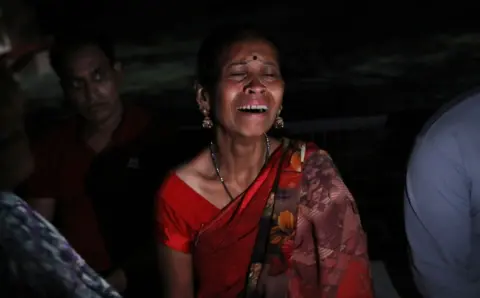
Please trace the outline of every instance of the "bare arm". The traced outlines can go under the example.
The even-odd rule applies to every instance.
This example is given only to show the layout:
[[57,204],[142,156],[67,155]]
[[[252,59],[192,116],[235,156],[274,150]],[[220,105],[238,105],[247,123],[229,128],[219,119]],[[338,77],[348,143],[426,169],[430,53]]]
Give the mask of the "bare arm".
[[191,254],[188,254],[170,249],[162,244],[158,244],[158,255],[160,272],[162,277],[163,297],[168,298],[194,298],[194,286],[193,271],[192,258]]
[[51,198],[35,198],[27,200],[27,201],[31,207],[46,219],[51,222],[52,222],[53,219],[55,214],[55,199]]

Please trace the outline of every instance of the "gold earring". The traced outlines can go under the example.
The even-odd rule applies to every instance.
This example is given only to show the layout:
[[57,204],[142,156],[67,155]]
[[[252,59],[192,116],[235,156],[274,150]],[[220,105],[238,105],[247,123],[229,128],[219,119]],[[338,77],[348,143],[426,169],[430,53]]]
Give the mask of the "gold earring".
[[210,117],[209,118],[209,114],[208,110],[204,109],[202,109],[202,113],[204,116],[204,118],[202,122],[202,127],[205,129],[211,129],[213,127],[213,123]]
[[284,128],[284,121],[282,117],[281,116],[277,116],[275,120],[274,127],[275,125],[275,128],[279,129]]
[[280,114],[282,110],[282,107],[280,107],[279,112],[278,110],[277,116],[274,123],[274,127],[277,129],[285,128],[284,127],[284,121],[282,117],[281,118]]

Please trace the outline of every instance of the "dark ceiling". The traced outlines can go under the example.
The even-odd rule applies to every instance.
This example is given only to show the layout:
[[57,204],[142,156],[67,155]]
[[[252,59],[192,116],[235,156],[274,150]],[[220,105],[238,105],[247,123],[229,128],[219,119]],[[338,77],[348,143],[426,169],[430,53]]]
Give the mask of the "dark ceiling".
[[[458,93],[477,85],[479,81],[477,74],[480,66],[480,38],[476,10],[471,2],[383,1],[338,1],[312,2],[300,1],[280,3],[269,1],[258,3],[251,1],[224,2],[220,5],[198,2],[175,1],[167,3],[152,0],[120,1],[74,1],[47,0],[35,2],[45,32],[53,33],[59,29],[67,30],[72,26],[85,26],[109,33],[118,40],[120,57],[125,64],[126,78],[125,96],[144,99],[154,106],[195,110],[190,90],[195,52],[201,39],[211,27],[226,21],[237,20],[259,24],[276,35],[284,55],[289,77],[285,104],[292,117],[316,117],[321,116],[382,113],[409,109],[434,108]],[[42,90],[50,89],[32,84],[31,94],[42,94]]]

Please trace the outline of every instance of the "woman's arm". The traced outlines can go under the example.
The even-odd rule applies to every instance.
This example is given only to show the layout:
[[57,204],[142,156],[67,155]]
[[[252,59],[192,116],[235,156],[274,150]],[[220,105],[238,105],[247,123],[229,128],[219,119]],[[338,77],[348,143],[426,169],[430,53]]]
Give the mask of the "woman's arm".
[[191,230],[189,226],[178,211],[170,205],[168,200],[162,196],[162,189],[157,195],[156,204],[156,222],[158,250],[159,269],[163,291],[163,297],[168,298],[194,298],[194,282],[192,257],[190,251],[192,245]]
[[[310,255],[310,263],[298,258],[297,265],[310,275],[311,281],[316,282],[316,286],[312,286],[305,290],[303,297],[369,298],[373,297],[373,292],[367,248],[366,237],[361,225],[360,218],[353,198],[341,178],[330,156],[325,151],[317,151],[306,161],[302,181],[299,214],[304,220],[304,238],[309,237],[314,251],[305,246],[306,253]],[[317,269],[312,271],[314,263]]]
[[159,266],[162,279],[163,297],[168,298],[194,298],[194,286],[193,275],[192,256],[189,254],[174,250],[160,243],[158,247]]

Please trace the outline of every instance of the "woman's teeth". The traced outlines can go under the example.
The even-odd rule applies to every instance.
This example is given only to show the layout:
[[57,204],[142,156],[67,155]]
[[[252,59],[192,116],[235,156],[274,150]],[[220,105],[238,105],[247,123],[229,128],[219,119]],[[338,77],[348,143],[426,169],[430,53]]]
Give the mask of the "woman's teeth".
[[242,112],[257,113],[263,113],[267,111],[268,111],[268,107],[265,105],[245,105],[237,108],[237,110]]

